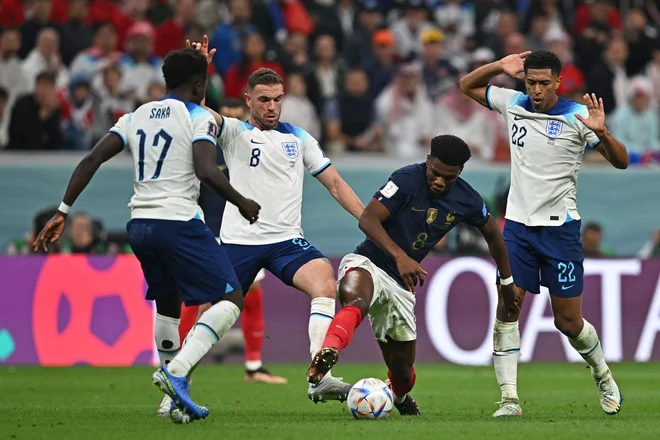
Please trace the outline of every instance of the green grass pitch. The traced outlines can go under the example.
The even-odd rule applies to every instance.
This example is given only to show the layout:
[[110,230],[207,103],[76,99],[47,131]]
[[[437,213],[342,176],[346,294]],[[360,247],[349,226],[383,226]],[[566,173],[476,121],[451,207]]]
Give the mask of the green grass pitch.
[[[352,419],[344,403],[333,402],[315,405],[306,398],[305,365],[271,365],[272,372],[288,377],[290,383],[284,386],[243,383],[241,366],[203,365],[196,371],[192,387],[193,396],[198,403],[208,405],[211,413],[208,419],[188,425],[174,425],[168,419],[156,418],[155,412],[162,395],[150,382],[151,368],[70,368],[0,367],[0,439],[121,439],[348,439],[430,439],[473,440],[500,439],[547,440],[660,439],[660,366],[656,364],[614,364],[612,369],[624,395],[623,410],[616,416],[606,416],[600,408],[597,391],[585,366],[578,364],[522,364],[519,371],[519,388],[524,414],[523,419],[507,420],[490,418],[500,394],[491,367],[469,367],[445,364],[416,365],[418,379],[413,393],[421,408],[422,416],[418,418],[401,417],[395,410],[387,420],[361,421]],[[365,377],[385,377],[384,365],[339,364],[335,374],[353,382]]]

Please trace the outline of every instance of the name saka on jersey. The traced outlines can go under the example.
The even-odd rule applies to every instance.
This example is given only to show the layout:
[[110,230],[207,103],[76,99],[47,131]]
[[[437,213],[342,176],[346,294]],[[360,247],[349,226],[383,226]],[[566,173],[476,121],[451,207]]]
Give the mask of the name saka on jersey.
[[594,133],[573,116],[577,113],[586,118],[589,114],[586,106],[561,98],[547,113],[535,113],[529,96],[520,92],[489,85],[487,89],[486,96],[489,108],[502,114],[508,126],[511,156],[511,182],[505,218],[530,226],[558,226],[567,221],[580,219],[577,209],[576,193],[578,171],[586,148],[594,148],[600,141]]
[[[373,196],[378,200],[392,213],[383,223],[383,227],[389,236],[406,254],[417,262],[421,262],[429,252],[450,230],[461,222],[478,228],[484,226],[488,220],[489,214],[482,197],[466,181],[459,177],[443,195],[436,197],[428,190],[426,178],[426,163],[421,163],[404,167],[394,172],[387,183]],[[356,249],[353,253],[365,256],[405,288],[394,259],[373,242],[367,238]]]
[[306,168],[314,177],[330,166],[330,161],[325,156],[318,143],[310,134],[296,126],[280,122],[275,129],[263,131],[247,122],[232,118],[224,117],[219,139],[230,174],[233,187],[246,197],[256,200],[262,207],[258,222],[251,225],[241,215],[234,205],[227,205],[224,212],[220,237],[223,243],[246,245],[260,245],[276,243],[302,237],[301,214],[304,172]]

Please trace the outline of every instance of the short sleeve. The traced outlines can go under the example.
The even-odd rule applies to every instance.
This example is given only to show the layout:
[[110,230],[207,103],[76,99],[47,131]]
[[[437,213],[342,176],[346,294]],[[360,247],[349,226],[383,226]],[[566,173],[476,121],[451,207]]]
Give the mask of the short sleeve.
[[119,119],[112,128],[108,132],[117,134],[121,138],[125,149],[127,146],[128,133],[129,127],[129,123],[132,117],[133,113],[128,113],[119,118]]
[[479,228],[484,226],[487,222],[489,217],[489,212],[483,200],[479,196],[478,203],[475,199],[475,209],[471,210],[463,219],[463,223],[472,226]]
[[220,128],[218,136],[218,142],[224,151],[233,145],[233,141],[242,133],[249,129],[247,124],[237,119],[228,117],[222,117],[222,125]]
[[513,90],[490,85],[488,85],[486,91],[486,99],[489,109],[496,111],[501,114],[505,114],[511,103],[518,97],[522,97],[525,95],[520,92]]
[[[575,118],[575,123],[580,133],[582,139],[586,146],[590,148],[595,148],[601,141],[593,131],[585,126],[584,124]],[[586,106],[580,104],[579,110],[574,113],[578,114],[586,119],[588,116],[588,110]]]
[[191,114],[193,129],[193,143],[199,141],[209,141],[215,146],[219,131],[217,123],[211,113],[200,107],[199,111],[196,111]]
[[392,214],[407,204],[414,192],[413,183],[414,177],[408,172],[398,170],[390,176],[389,181],[374,194],[374,198],[384,205]]
[[296,136],[302,141],[303,160],[305,167],[313,176],[317,176],[331,165],[330,160],[325,155],[319,143],[315,138],[305,131],[299,128],[297,128]]

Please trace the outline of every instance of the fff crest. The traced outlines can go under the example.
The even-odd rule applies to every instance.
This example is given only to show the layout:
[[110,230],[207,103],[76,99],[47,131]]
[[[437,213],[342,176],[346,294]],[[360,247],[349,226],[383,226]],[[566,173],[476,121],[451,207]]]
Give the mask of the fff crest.
[[429,224],[433,223],[436,219],[438,214],[438,210],[435,208],[429,208],[427,212],[427,216],[426,220],[427,224]]
[[563,128],[563,122],[555,120],[548,120],[546,126],[546,133],[549,137],[553,138],[557,138],[561,135]]
[[296,159],[299,155],[299,149],[297,143],[298,142],[282,142],[282,147],[284,152],[289,159]]

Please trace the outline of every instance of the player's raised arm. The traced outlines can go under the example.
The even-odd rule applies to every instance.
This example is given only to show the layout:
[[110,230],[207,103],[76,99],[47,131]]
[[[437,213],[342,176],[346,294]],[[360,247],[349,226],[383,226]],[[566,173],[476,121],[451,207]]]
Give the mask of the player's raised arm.
[[[388,208],[375,198],[372,199],[364,210],[359,220],[359,227],[365,234],[370,239],[379,247],[395,259],[400,274],[408,290],[415,294],[415,287],[419,281],[420,286],[423,286],[424,281],[424,277],[427,273],[418,262],[409,257],[389,236],[382,224],[391,214]],[[387,190],[386,186],[381,192]]]
[[354,217],[359,220],[365,208],[362,202],[352,189],[340,175],[336,169],[331,164],[328,167],[314,176],[324,185],[339,204]]
[[[629,165],[629,157],[625,145],[616,139],[607,129],[605,125],[605,113],[602,98],[597,98],[595,94],[585,94],[583,98],[588,112],[587,118],[577,113],[575,116],[588,130],[585,135],[587,143],[593,147],[609,162],[616,168],[621,169],[626,169]],[[598,138],[594,139],[594,135]]]
[[71,177],[62,202],[59,207],[58,211],[39,234],[33,243],[35,251],[42,247],[47,251],[47,243],[53,243],[59,239],[64,229],[66,217],[75,201],[87,186],[100,166],[107,161],[121,152],[125,146],[124,141],[120,134],[112,132],[105,135],[94,147],[80,162],[75,169]]
[[487,96],[487,90],[489,81],[500,74],[504,73],[516,79],[523,79],[524,60],[532,52],[528,51],[523,53],[511,55],[489,64],[483,66],[475,70],[463,77],[460,81],[460,88],[465,94],[482,105],[490,108]]
[[217,158],[217,152],[215,147],[209,140],[201,140],[193,143],[193,157],[195,172],[198,179],[229,202],[237,206],[242,216],[251,222],[251,224],[257,221],[260,208],[262,207],[254,201],[246,198],[236,191],[216,164]]

